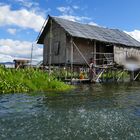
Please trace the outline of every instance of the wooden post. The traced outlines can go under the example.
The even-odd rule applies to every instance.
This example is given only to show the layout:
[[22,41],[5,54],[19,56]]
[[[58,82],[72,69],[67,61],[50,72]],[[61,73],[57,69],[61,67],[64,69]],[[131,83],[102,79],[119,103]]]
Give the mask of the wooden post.
[[[104,72],[102,75],[102,82],[104,82]],[[101,70],[102,70],[102,69],[101,68]]]
[[67,68],[66,63],[64,67],[65,77],[65,81],[67,78]]
[[125,72],[123,68],[122,80],[123,83],[124,81],[124,72]]
[[94,41],[94,47],[93,45],[94,49],[93,47],[94,53],[94,57],[93,55],[95,66],[96,64],[96,41]]
[[117,77],[116,79],[117,69],[114,69],[114,74],[113,78],[114,76],[114,81],[116,81]]
[[52,51],[52,19],[50,19],[50,35],[49,48],[49,76],[51,73],[51,59],[52,55],[51,57],[52,53],[51,55]]
[[73,39],[72,36],[70,41],[71,47],[71,80],[72,82],[73,74]]
[[131,71],[130,74],[130,81],[134,81],[134,71]]
[[[65,43],[66,43],[65,48],[65,64],[64,68],[65,72],[65,81],[67,78],[67,70],[68,72],[67,65],[68,61],[67,50],[68,48],[67,41]],[[67,36],[66,35],[66,40],[67,40]]]
[[[94,63],[95,67],[97,63],[96,62],[96,41],[94,41],[94,49],[93,47],[94,51],[94,57],[93,55],[94,61]],[[93,70],[95,73],[96,76],[96,68],[93,68]]]

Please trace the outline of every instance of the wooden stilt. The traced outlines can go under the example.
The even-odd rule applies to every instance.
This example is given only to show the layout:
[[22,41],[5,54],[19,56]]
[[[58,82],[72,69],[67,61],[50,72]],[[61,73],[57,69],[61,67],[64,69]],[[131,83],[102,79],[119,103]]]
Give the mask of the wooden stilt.
[[134,81],[134,71],[131,71],[130,74],[130,81]]

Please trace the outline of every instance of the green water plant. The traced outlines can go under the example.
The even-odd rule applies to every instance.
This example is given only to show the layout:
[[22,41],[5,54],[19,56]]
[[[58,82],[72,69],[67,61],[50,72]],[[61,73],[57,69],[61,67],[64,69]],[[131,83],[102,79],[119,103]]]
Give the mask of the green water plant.
[[7,69],[3,67],[0,67],[0,93],[16,93],[36,91],[60,91],[67,90],[72,88],[72,86],[66,84],[59,80],[54,76],[53,75],[49,75],[48,72],[45,72],[41,70],[37,69],[27,68],[29,69],[17,69],[19,70],[13,69]]

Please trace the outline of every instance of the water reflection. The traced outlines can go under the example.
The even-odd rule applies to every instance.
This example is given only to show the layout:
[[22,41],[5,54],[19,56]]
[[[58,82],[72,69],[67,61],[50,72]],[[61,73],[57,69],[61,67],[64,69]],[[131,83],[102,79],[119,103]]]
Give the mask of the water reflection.
[[110,84],[82,85],[78,86],[78,88],[70,92],[64,93],[54,93],[60,95],[51,97],[49,93],[39,93],[35,95],[20,94],[8,95],[0,95],[0,139],[8,139],[12,140],[27,139],[39,139],[37,140],[44,139],[50,140],[69,139],[83,140],[88,139],[88,140],[99,139],[130,139],[135,140],[140,139],[140,88],[138,83],[113,84],[109,83]]

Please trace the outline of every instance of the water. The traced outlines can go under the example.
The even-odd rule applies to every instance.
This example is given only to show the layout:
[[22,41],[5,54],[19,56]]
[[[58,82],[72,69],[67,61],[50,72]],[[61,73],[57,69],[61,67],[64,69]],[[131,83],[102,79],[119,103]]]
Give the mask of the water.
[[140,140],[140,88],[139,83],[110,84],[81,85],[72,91],[64,93],[60,93],[59,92],[60,96],[56,96],[52,97],[48,96],[48,93],[28,94],[18,94],[0,95],[0,140],[97,140]]

